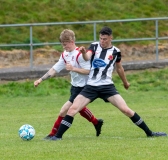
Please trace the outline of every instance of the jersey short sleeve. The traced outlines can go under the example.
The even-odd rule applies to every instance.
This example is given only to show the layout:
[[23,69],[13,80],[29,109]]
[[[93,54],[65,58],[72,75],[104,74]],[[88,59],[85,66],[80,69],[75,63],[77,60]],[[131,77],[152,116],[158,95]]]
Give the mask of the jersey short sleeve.
[[117,55],[116,63],[119,63],[121,60],[121,52],[119,51],[118,50]]
[[85,61],[83,58],[82,54],[80,54],[78,58],[78,62],[81,68],[88,70],[90,70],[91,65],[90,62],[91,61]]
[[93,43],[89,46],[88,51],[92,51],[93,55],[94,54],[98,46],[99,45],[95,42],[96,43]]
[[58,73],[62,70],[65,69],[65,62],[63,58],[62,59],[62,55],[61,55],[57,63],[53,66],[54,70]]

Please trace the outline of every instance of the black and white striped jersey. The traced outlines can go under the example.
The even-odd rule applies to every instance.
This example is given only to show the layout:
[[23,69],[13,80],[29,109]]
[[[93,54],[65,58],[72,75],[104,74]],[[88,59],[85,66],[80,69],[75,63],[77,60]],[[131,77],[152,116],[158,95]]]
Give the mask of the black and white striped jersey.
[[91,58],[91,70],[89,76],[88,82],[87,83],[88,85],[97,86],[102,85],[113,84],[112,77],[112,71],[113,73],[115,63],[117,63],[121,61],[121,53],[119,49],[117,47],[113,46],[110,48],[104,49],[101,47],[99,42],[95,42],[93,43],[92,43],[88,49],[88,50],[92,51],[93,54]]

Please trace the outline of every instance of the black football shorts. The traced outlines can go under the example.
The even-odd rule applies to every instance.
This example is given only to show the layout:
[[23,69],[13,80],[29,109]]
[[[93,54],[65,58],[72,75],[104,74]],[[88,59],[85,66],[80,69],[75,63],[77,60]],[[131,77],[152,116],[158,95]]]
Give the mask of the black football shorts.
[[84,87],[79,87],[71,86],[70,93],[71,91],[71,95],[69,99],[69,100],[72,104],[77,95],[81,92]]
[[114,85],[115,84],[111,84],[107,85],[95,86],[86,85],[82,91],[81,90],[80,94],[87,98],[91,100],[91,102],[95,100],[96,98],[100,98],[104,100],[106,102],[110,102],[107,99],[112,96],[113,96],[117,94],[119,94],[119,93],[116,89]]

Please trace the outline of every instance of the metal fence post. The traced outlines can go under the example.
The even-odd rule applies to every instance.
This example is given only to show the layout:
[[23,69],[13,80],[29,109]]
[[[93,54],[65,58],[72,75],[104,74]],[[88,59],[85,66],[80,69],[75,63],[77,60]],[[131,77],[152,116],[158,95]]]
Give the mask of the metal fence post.
[[159,58],[158,51],[158,20],[156,20],[155,23],[155,29],[156,43],[156,60],[158,63]]
[[30,67],[32,71],[33,65],[33,38],[32,31],[33,33],[32,29],[32,26],[30,26]]
[[93,29],[94,37],[94,41],[96,41],[96,23],[94,23],[94,31]]

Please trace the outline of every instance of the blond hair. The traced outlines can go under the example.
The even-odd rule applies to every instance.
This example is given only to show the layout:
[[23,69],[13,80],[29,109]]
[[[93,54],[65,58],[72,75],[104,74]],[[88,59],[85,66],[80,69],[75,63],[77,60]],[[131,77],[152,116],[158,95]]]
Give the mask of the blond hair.
[[68,29],[66,29],[62,31],[59,38],[60,42],[73,41],[75,41],[75,34],[72,30]]

